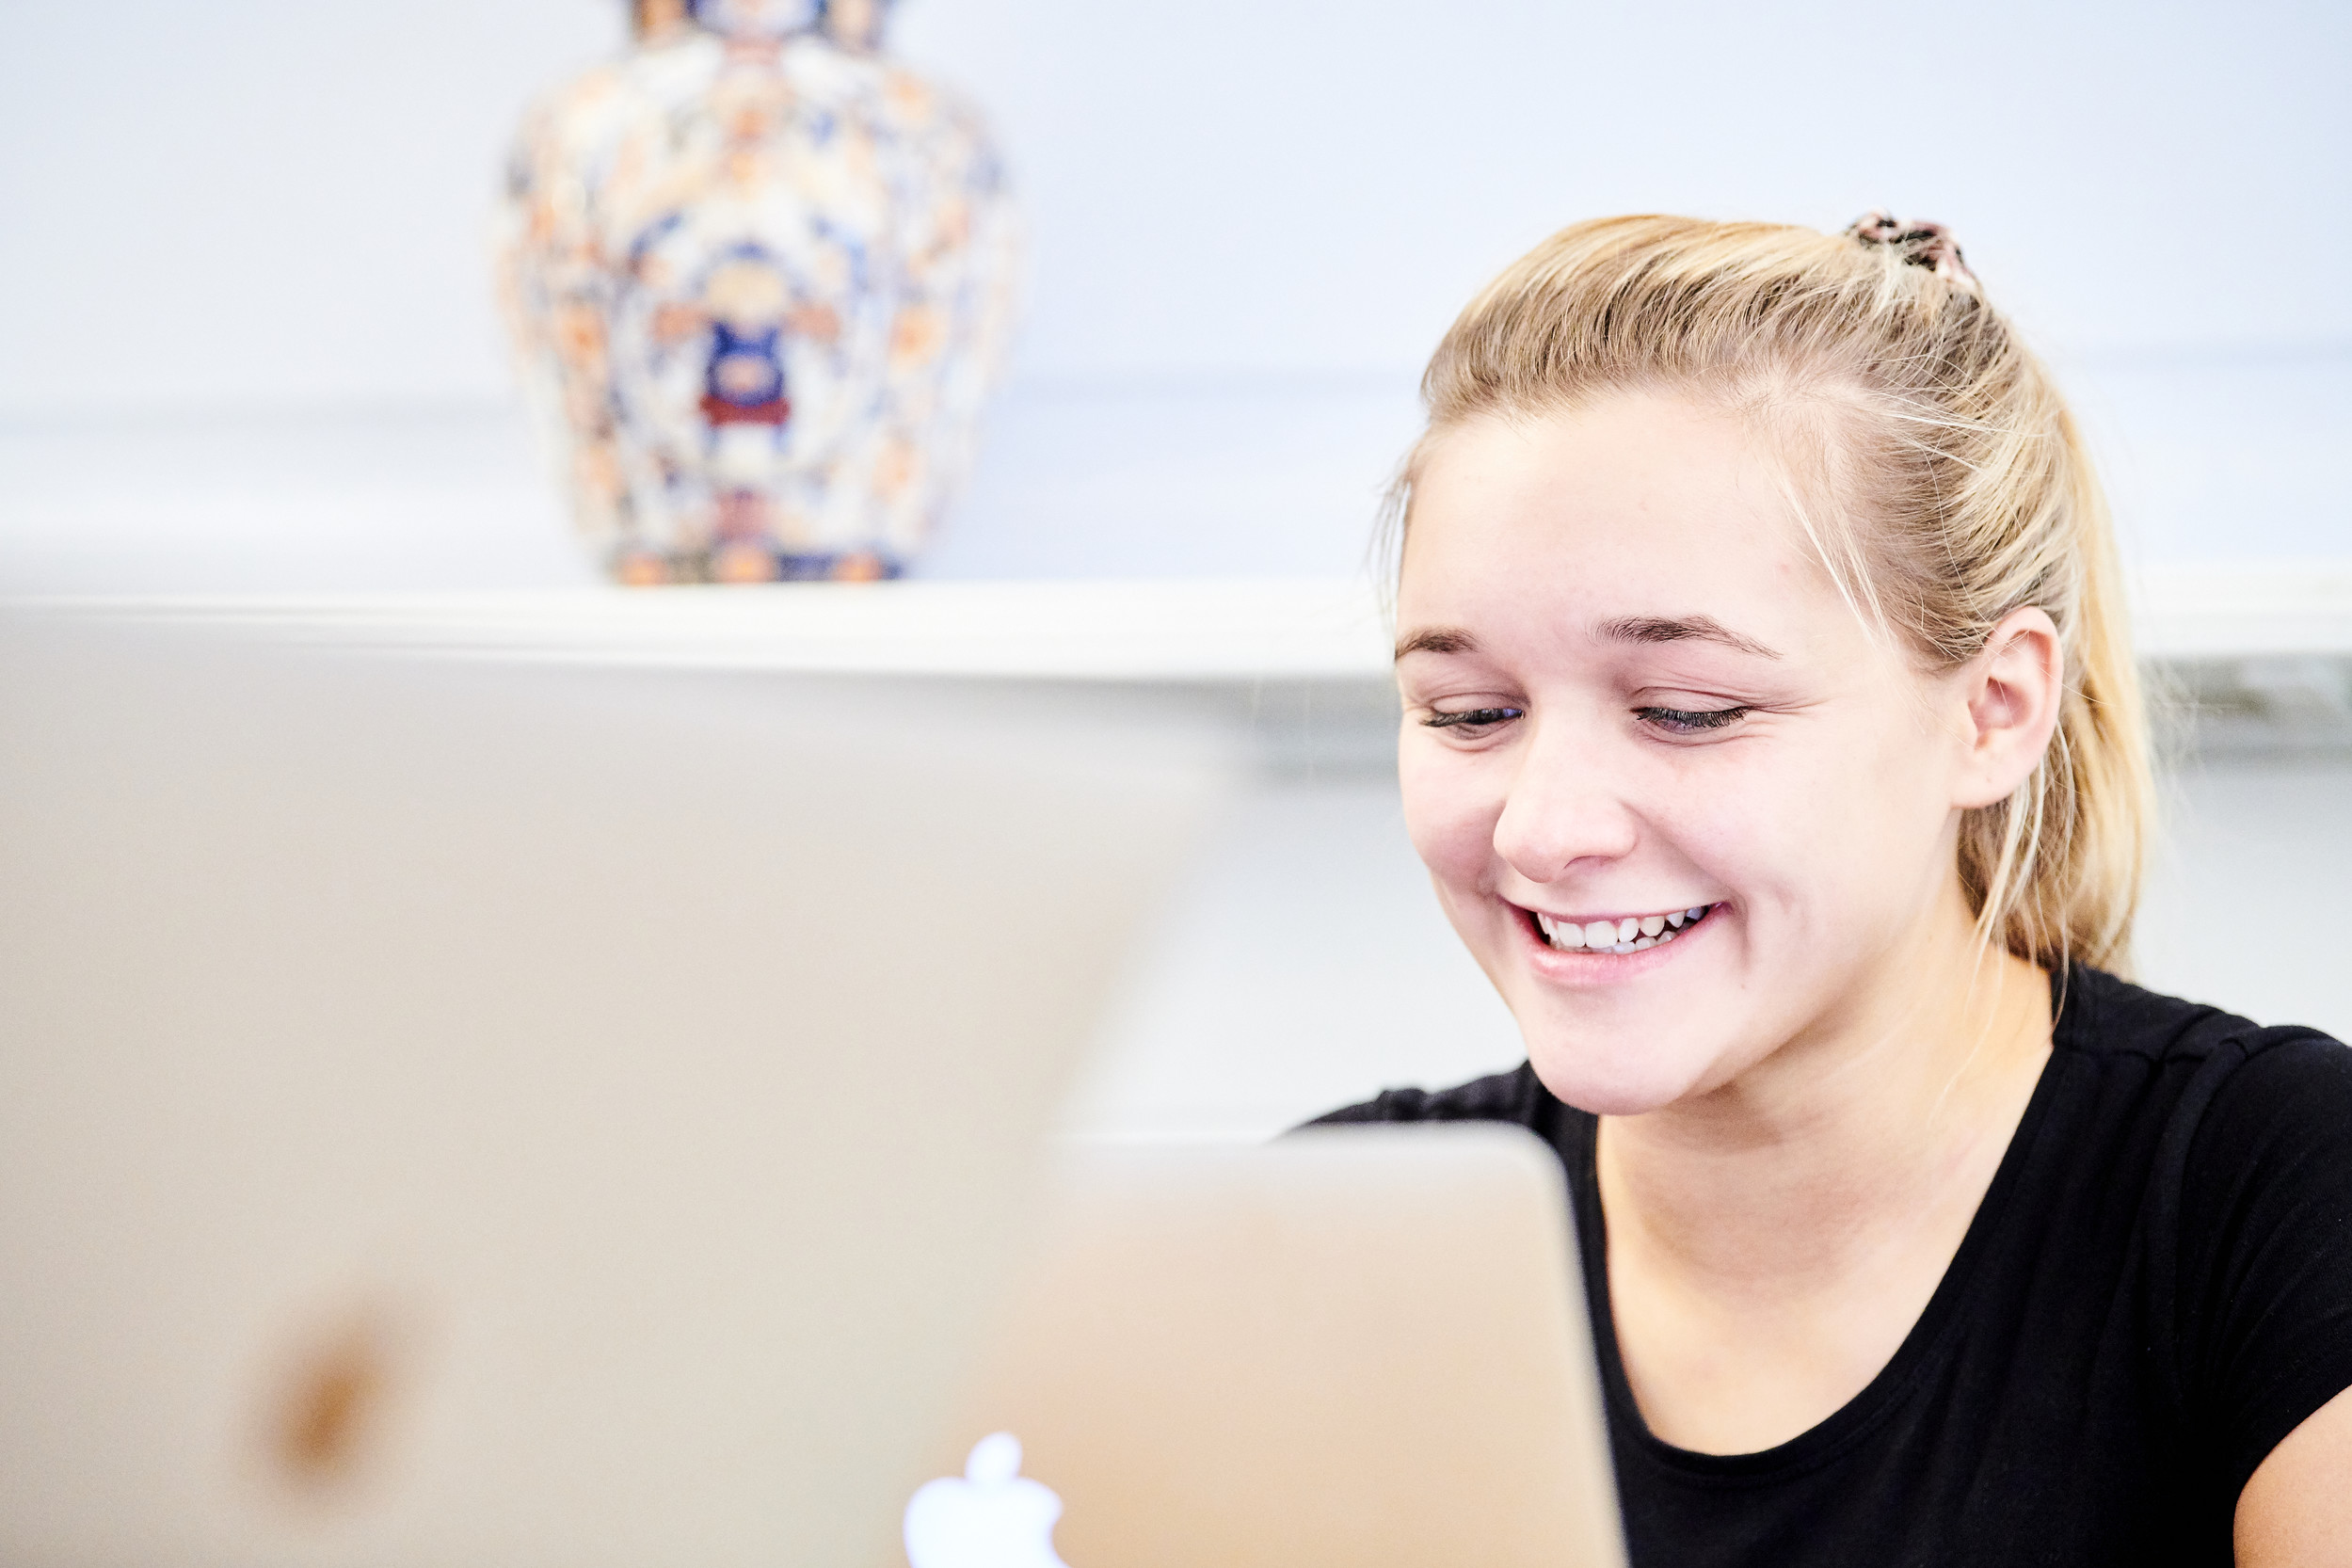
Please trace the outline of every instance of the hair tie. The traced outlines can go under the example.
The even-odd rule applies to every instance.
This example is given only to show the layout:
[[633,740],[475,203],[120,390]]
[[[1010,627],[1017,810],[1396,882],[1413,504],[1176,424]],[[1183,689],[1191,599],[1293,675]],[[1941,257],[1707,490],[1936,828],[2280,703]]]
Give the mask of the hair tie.
[[1905,264],[1929,267],[1937,277],[1975,289],[1978,281],[1964,264],[1960,248],[1944,226],[1933,222],[1899,220],[1884,210],[1875,210],[1853,221],[1843,233],[1867,246],[1892,247]]

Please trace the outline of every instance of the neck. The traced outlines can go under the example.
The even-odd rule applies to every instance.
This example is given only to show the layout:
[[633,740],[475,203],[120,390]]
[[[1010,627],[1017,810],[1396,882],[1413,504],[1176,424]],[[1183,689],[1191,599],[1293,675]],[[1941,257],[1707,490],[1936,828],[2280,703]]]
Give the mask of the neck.
[[1597,1155],[1612,1247],[1636,1246],[1655,1263],[1720,1299],[1784,1298],[1789,1290],[1829,1289],[1873,1266],[1925,1218],[1960,1204],[1963,1229],[2017,1124],[2050,1048],[2049,984],[2040,969],[2001,951],[1979,952],[1957,885],[1935,919],[1880,966],[1883,979],[1835,1022],[1787,1045],[1726,1085],[1643,1115],[1604,1118]]

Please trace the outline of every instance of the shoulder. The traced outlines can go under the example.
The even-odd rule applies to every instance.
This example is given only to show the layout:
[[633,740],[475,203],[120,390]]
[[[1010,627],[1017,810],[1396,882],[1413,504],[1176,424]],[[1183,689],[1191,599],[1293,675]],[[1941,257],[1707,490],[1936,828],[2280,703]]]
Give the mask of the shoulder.
[[[2315,1030],[2245,1026],[2216,1039],[2200,1056],[2167,1127],[2162,1176],[2178,1184],[2164,1205],[2178,1219],[2179,1258],[2188,1274],[2225,1297],[2246,1287],[2258,1252],[2279,1247],[2296,1261],[2277,1285],[2327,1275],[2327,1288],[2352,1303],[2352,1048]],[[2339,1314],[2341,1332],[2352,1332],[2352,1314]]]
[[[2237,1040],[2205,1070],[2213,1084],[2191,1146],[2192,1169],[2238,1153],[2300,1160],[2328,1153],[2352,1165],[2352,1048],[2312,1031],[2263,1030]],[[2333,1172],[2352,1197],[2352,1167]]]
[[2173,1156],[2195,1166],[2252,1152],[2255,1146],[2278,1141],[2335,1143],[2352,1159],[2352,1049],[2317,1030],[2296,1026],[2265,1026],[2218,1008],[2151,991],[2098,970],[2077,966],[2061,982],[2062,1006],[2054,1048],[2104,1066],[2132,1064],[2171,1085],[2162,1100]]
[[[2153,1156],[2144,1212],[2151,1266],[2178,1387],[2233,1496],[2273,1447],[2352,1382],[2352,1049],[2315,1029],[2259,1025],[2239,1016],[2141,989],[2096,970],[2072,970],[2058,1048],[2117,1067],[2132,1063],[2158,1121],[2145,1126]],[[2120,1088],[2116,1076],[2101,1075],[2104,1087]]]
[[1470,1121],[1502,1121],[1534,1128],[1556,1103],[1544,1089],[1528,1064],[1445,1089],[1390,1088],[1368,1100],[1324,1113],[1306,1125]]
[[2224,1072],[2280,1046],[2319,1045],[2343,1048],[2321,1032],[2295,1026],[2266,1027],[2216,1007],[2154,992],[2101,970],[2077,964],[2058,979],[2059,1024],[2054,1044],[2058,1049],[2094,1057],[2132,1057],[2166,1065],[2198,1067],[2219,1059]]
[[2330,1284],[2352,1299],[2352,1048],[2315,1030],[2249,1027],[2220,1042],[2202,1060],[2168,1130],[2179,1177],[2184,1260],[2204,1256],[2233,1268],[2245,1264],[2247,1248],[2285,1245],[2308,1264],[2330,1254],[2339,1260]]

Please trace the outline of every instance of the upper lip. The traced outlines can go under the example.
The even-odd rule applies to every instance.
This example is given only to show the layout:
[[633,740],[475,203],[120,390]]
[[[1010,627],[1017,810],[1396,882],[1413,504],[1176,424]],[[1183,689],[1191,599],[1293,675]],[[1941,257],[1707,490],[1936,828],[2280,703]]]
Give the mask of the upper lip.
[[1560,913],[1527,905],[1520,906],[1527,912],[1559,923],[1587,923],[1621,920],[1628,918],[1639,920],[1650,915],[1665,915],[1712,907],[1712,900],[1688,903],[1658,904],[1639,908],[1628,908],[1617,912]]

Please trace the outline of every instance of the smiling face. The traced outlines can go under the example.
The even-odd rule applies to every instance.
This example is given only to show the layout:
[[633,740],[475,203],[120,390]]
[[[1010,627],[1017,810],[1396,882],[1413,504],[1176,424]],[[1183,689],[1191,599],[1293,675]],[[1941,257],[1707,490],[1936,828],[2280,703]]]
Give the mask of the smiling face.
[[1967,697],[1955,679],[1929,676],[1868,631],[1810,552],[1754,434],[1732,417],[1665,396],[1624,394],[1538,420],[1476,419],[1438,439],[1417,475],[1399,590],[1401,779],[1407,824],[1452,922],[1517,1016],[1538,1076],[1560,1099],[1596,1112],[1637,1114],[1722,1087],[1776,1053],[1823,1048],[1873,1027],[1923,965],[1971,938],[1955,852],[1960,799],[1971,786]]

